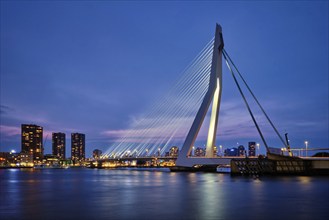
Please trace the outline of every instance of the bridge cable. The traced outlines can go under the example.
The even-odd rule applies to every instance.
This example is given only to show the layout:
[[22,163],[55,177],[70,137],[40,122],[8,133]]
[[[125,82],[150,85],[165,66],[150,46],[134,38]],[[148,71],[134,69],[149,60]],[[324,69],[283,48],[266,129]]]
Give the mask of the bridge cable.
[[259,102],[258,100],[250,88],[240,72],[228,54],[224,48],[223,50],[223,54],[228,57],[229,60],[233,66],[244,83],[250,93],[254,99],[265,116],[270,124],[285,147],[288,147],[281,135],[280,135],[278,131],[269,117],[262,106]]
[[255,125],[259,134],[260,135],[263,142],[267,150],[268,153],[269,151],[269,150],[268,146],[260,129],[258,125],[252,112],[248,103],[240,86],[230,65],[229,64],[228,60],[224,52],[223,54],[224,58],[229,69],[235,82],[242,97],[250,114]]
[[[151,107],[145,116],[131,124],[130,129],[123,133],[107,151],[104,155],[114,157],[121,157],[128,153],[129,154],[134,153],[138,156],[145,154],[145,149],[148,155],[150,155],[157,152],[157,148],[161,146],[161,154],[174,142],[178,142],[176,133],[181,133],[180,129],[186,130],[185,128],[190,123],[190,119],[189,115],[193,114],[198,105],[201,101],[208,87],[209,76],[214,39],[212,39],[188,66],[184,69],[182,77],[175,86],[170,89],[166,96],[161,99]],[[181,136],[185,136],[182,132]]]

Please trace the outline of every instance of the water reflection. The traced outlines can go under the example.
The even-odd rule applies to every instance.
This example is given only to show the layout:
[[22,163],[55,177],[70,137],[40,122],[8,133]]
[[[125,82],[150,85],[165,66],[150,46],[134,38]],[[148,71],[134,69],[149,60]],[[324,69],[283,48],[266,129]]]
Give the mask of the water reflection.
[[198,219],[225,219],[225,211],[224,207],[225,199],[223,196],[223,187],[220,186],[222,185],[213,184],[218,181],[216,181],[218,175],[216,174],[207,174],[203,175],[204,180],[204,184],[201,185],[200,188],[198,197],[200,198],[198,209],[199,214]]
[[120,170],[67,169],[69,170],[43,170],[36,172],[15,170],[15,171],[8,170],[0,172],[0,186],[1,192],[0,215],[1,219],[95,219],[95,215],[99,219],[233,219],[252,218],[257,219],[261,218],[272,219],[283,218],[303,219],[307,218],[320,219],[328,216],[329,198],[328,178],[302,177],[263,177],[258,179],[239,177],[233,178],[229,175],[209,173],[179,173],[163,172]]

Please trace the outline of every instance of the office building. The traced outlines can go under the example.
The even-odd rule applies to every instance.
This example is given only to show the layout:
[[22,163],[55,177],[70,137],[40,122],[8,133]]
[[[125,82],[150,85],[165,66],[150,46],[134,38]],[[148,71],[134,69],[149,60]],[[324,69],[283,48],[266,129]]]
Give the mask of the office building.
[[84,161],[85,157],[85,134],[77,133],[72,133],[71,136],[71,160],[72,160],[74,164],[79,164]]
[[57,133],[52,133],[52,154],[58,158],[59,159],[65,159],[66,157],[66,140],[65,133],[60,133],[61,132]]
[[256,142],[249,142],[248,145],[248,155],[251,156],[256,156]]
[[30,124],[22,124],[21,127],[21,151],[26,153],[28,152],[32,152],[33,158],[33,160],[40,161],[42,160],[44,154],[43,141],[43,129],[41,126]]

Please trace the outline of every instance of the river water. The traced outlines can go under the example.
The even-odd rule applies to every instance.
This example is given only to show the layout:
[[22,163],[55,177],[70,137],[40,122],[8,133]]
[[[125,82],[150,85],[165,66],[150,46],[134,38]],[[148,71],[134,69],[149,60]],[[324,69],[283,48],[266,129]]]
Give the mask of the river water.
[[0,170],[0,219],[46,219],[132,219],[216,219],[326,219],[329,215],[329,177],[262,177],[258,179],[243,177],[232,177],[228,174],[210,173],[173,173],[166,170],[153,170],[149,171],[122,169],[101,169],[72,168],[68,169],[54,169],[34,170],[4,169]]

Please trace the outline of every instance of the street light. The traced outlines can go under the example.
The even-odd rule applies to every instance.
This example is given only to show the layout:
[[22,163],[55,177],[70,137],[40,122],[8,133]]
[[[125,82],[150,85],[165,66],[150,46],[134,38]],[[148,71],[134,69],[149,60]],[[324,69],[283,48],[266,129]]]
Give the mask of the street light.
[[306,149],[306,154],[305,152],[307,158],[308,155],[307,152],[308,148],[307,150],[308,146],[308,141],[303,142],[305,143]]

